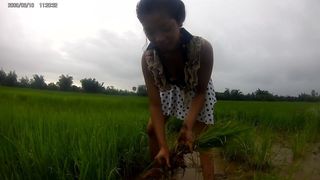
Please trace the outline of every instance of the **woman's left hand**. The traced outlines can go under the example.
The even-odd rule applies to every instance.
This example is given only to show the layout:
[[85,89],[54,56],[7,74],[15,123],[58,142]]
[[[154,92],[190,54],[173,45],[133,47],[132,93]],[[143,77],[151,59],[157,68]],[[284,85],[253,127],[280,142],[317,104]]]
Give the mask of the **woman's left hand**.
[[183,145],[187,146],[189,151],[192,152],[193,150],[193,143],[194,139],[192,130],[184,126],[183,126],[180,131],[178,138],[178,145]]

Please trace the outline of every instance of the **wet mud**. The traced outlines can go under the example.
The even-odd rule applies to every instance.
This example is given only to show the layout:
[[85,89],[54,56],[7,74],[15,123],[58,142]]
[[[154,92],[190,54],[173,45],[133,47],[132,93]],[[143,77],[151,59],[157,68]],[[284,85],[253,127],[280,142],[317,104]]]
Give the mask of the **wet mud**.
[[[287,179],[298,180],[304,179],[313,180],[320,180],[320,143],[316,143],[310,146],[312,147],[305,154],[304,158],[297,160],[293,160],[293,154],[291,149],[285,145],[281,144],[277,144],[273,145],[272,150],[272,169],[274,173],[276,173],[279,178],[283,177]],[[215,180],[252,180],[257,172],[258,171],[243,165],[241,162],[231,162],[224,159],[222,153],[220,149],[214,149],[211,151],[213,156],[214,168]],[[194,152],[191,154],[184,155],[186,167],[185,169],[180,168],[176,170],[172,176],[159,179],[182,180],[203,180],[201,167],[200,165],[199,152]],[[269,172],[262,172],[267,174]]]

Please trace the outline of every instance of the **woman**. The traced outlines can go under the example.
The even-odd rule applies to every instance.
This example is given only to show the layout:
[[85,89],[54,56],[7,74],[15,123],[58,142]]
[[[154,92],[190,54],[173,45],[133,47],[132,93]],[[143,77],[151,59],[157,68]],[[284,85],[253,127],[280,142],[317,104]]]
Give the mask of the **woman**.
[[[143,27],[145,33],[150,42],[149,46],[142,56],[142,68],[148,94],[151,117],[147,126],[151,156],[160,163],[164,163],[170,167],[169,155],[169,151],[165,136],[165,125],[166,121],[170,116],[174,116],[184,121],[179,134],[178,143],[187,145],[191,150],[194,136],[213,123],[213,107],[216,100],[211,77],[213,62],[213,52],[211,44],[201,37],[194,36],[182,27],[185,17],[185,10],[184,3],[180,0],[140,0],[137,6],[137,16]],[[213,162],[208,152],[200,152],[200,160],[203,171],[204,179],[213,179]]]

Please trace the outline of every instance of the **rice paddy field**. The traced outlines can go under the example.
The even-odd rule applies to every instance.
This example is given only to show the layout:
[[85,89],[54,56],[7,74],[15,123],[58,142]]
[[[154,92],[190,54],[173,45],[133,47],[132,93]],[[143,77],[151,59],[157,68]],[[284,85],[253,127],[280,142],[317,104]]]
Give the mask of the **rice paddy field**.
[[[147,97],[133,96],[109,96],[105,95],[37,90],[17,88],[0,87],[0,179],[133,179],[150,164],[147,145],[146,125],[149,117]],[[231,139],[221,148],[221,156],[226,163],[224,167],[228,179],[293,179],[300,178],[311,179],[315,177],[320,177],[320,173],[316,163],[307,161],[311,155],[319,159],[320,151],[319,137],[320,123],[320,103],[292,102],[259,102],[237,101],[218,101],[215,108],[215,116],[217,124],[232,121],[249,128],[250,130],[240,134],[237,138]],[[181,121],[172,119],[167,126],[169,132],[174,133],[178,128]],[[314,171],[304,171],[304,166],[310,166]]]

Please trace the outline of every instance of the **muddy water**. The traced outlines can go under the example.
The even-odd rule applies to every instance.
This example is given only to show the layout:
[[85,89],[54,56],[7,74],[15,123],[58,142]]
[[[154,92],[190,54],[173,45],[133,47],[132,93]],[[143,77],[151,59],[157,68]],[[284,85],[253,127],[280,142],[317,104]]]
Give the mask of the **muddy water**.
[[179,169],[175,175],[172,179],[175,180],[202,180],[202,174],[200,164],[199,153],[195,152],[194,153],[185,155],[185,157],[184,157],[187,168],[185,170]]
[[[313,145],[312,146],[311,150],[307,152],[304,158],[296,161],[293,160],[293,155],[292,151],[288,146],[284,145],[277,144],[272,147],[272,159],[271,157],[272,164],[275,170],[280,177],[284,177],[295,180],[320,180],[320,142]],[[247,168],[240,163],[234,162],[228,162],[222,158],[221,150],[215,148],[212,152],[214,161],[215,180],[249,180],[253,179],[256,172],[252,169]],[[187,168],[183,174],[183,170],[179,170],[176,174],[172,179],[175,180],[202,180],[202,174],[201,170],[199,157],[199,153],[193,153],[192,155],[188,155],[185,157]]]
[[175,176],[170,179],[175,180],[203,180],[201,170],[197,168],[186,168],[184,172],[182,171],[184,170],[179,170]]
[[[294,180],[298,180],[302,179],[307,180],[320,180],[320,142],[313,145],[312,146],[311,150],[307,152],[304,158],[299,160],[293,161],[293,155],[292,150],[286,145],[281,144],[277,144],[273,145],[271,153],[272,155],[271,162],[272,160],[273,171],[280,177],[285,177]],[[211,152],[213,156],[215,180],[250,180],[254,179],[255,170],[249,168],[238,162],[229,162],[224,159],[219,149],[213,149]],[[199,153],[195,152],[193,154],[189,154],[185,156],[185,160],[187,167],[185,170],[179,169],[171,179],[174,180],[203,180],[200,164]]]
[[[199,152],[193,152],[195,153],[185,155],[185,160],[187,168],[184,171],[180,168],[172,179],[175,180],[203,180],[202,172],[200,164]],[[225,173],[225,166],[227,162],[224,159],[223,161],[221,151],[222,150],[215,148],[210,151],[211,155],[212,153],[212,157],[214,160],[214,172],[217,177],[215,178],[216,180],[223,179]]]
[[[241,165],[233,162],[227,162],[223,157],[220,149],[215,148],[210,151],[213,157],[215,180],[247,180],[252,179],[253,172],[244,169],[243,170]],[[200,163],[199,154],[200,153],[195,152],[191,154],[185,156],[185,161],[188,168],[186,168],[184,172],[182,169],[178,170],[178,171],[173,178],[170,179],[175,180],[203,180]]]
[[304,158],[293,161],[293,154],[291,149],[282,145],[277,145],[273,146],[272,151],[274,155],[272,159],[272,163],[275,168],[279,169],[279,170],[278,174],[283,177],[287,177],[294,180],[302,180],[300,179],[309,180],[319,180],[320,178],[320,143],[316,143],[311,145],[311,149],[307,150],[306,151]]

